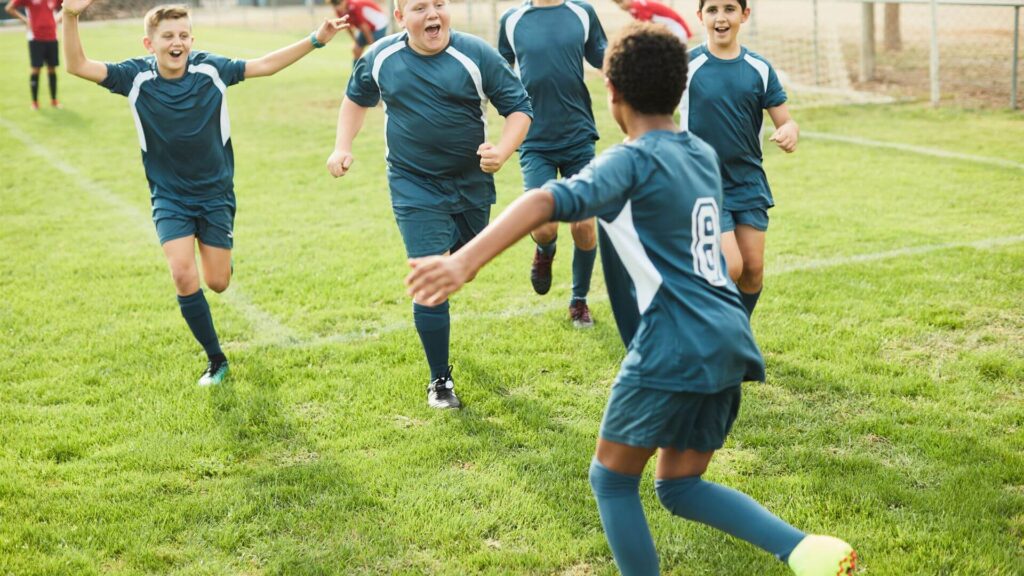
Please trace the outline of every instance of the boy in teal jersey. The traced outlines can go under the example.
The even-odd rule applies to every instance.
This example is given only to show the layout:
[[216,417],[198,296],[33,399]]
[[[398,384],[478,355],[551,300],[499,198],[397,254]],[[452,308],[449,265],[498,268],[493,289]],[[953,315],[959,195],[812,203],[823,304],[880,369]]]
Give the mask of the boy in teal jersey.
[[692,51],[690,57],[689,87],[681,99],[680,113],[683,126],[712,145],[719,157],[722,172],[724,203],[722,215],[723,247],[731,278],[736,282],[748,313],[752,313],[762,290],[765,238],[768,225],[767,210],[775,204],[762,166],[761,133],[764,109],[777,129],[769,138],[788,154],[797,147],[799,129],[786,107],[786,96],[772,67],[765,59],[740,45],[738,39],[739,29],[749,16],[746,0],[700,0],[698,17],[706,29],[707,42]]
[[[409,258],[455,252],[486,226],[496,196],[493,176],[527,136],[533,114],[528,94],[500,54],[478,37],[451,31],[447,0],[398,0],[394,18],[406,31],[378,40],[357,60],[339,111],[335,148],[326,164],[333,177],[344,176],[353,164],[352,144],[369,109],[384,101],[387,174],[393,211]],[[427,390],[428,405],[435,408],[460,408],[449,364],[450,316],[446,299],[429,305],[413,302],[413,319],[431,372]],[[486,142],[486,106],[488,99],[506,119],[499,143]]]
[[192,52],[193,40],[189,10],[184,5],[162,5],[146,13],[143,44],[151,56],[106,64],[86,58],[78,30],[78,17],[94,0],[68,0],[64,5],[64,46],[68,72],[128,97],[137,129],[145,172],[150,185],[154,224],[176,288],[179,307],[192,333],[208,355],[207,368],[198,381],[201,387],[221,383],[228,373],[228,362],[220,346],[207,302],[201,289],[195,254],[197,241],[207,287],[218,293],[227,289],[232,273],[233,224],[236,207],[233,184],[234,163],[225,88],[249,78],[272,75],[330,41],[338,31],[347,27],[344,19],[326,20],[312,35],[253,61],[232,60],[205,52]]
[[[519,155],[526,192],[560,175],[566,177],[576,174],[593,159],[598,135],[594,121],[589,92],[584,82],[583,60],[600,69],[607,43],[604,31],[593,7],[588,3],[576,0],[526,0],[521,6],[510,9],[501,17],[498,45],[499,51],[517,71],[533,102],[534,120]],[[587,328],[593,325],[587,301],[597,248],[596,227],[593,218],[570,224],[574,244],[572,293],[569,305],[569,315],[574,327]],[[544,295],[550,290],[552,263],[556,249],[558,222],[544,224],[533,231],[532,236],[537,245],[531,269],[531,281],[535,292]]]
[[701,479],[715,451],[722,447],[739,410],[741,382],[764,379],[764,365],[735,286],[727,277],[720,245],[721,180],[714,151],[703,141],[675,125],[672,116],[686,82],[686,47],[663,26],[638,22],[627,26],[607,51],[604,69],[611,113],[628,138],[627,143],[609,149],[572,179],[549,182],[514,201],[487,229],[455,255],[411,260],[407,282],[409,294],[425,304],[443,300],[474,277],[481,267],[541,223],[551,220],[573,221],[598,216],[602,261],[612,309],[627,350],[606,409],[589,475],[606,535],[619,569],[626,576],[659,574],[659,563],[638,493],[641,473],[657,450],[656,490],[661,503],[674,515],[708,524],[771,552],[801,576],[852,575],[857,555],[847,543],[829,536],[806,535],[778,518],[743,493]]

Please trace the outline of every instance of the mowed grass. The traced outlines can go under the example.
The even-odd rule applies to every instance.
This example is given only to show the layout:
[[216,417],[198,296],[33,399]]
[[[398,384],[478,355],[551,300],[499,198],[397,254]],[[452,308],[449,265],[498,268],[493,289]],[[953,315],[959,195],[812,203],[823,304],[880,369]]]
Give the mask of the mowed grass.
[[[183,323],[152,226],[135,130],[125,99],[61,74],[62,111],[28,112],[24,36],[5,32],[0,38],[0,254],[0,574],[615,574],[586,475],[604,403],[623,353],[598,273],[593,288],[596,329],[576,332],[565,321],[571,261],[566,227],[551,295],[538,298],[528,286],[529,242],[512,247],[453,300],[453,362],[464,411],[440,413],[424,405],[425,367],[403,286],[404,252],[389,206],[383,159],[382,112],[372,110],[354,151],[358,160],[349,176],[333,181],[324,170],[350,60],[345,37],[272,78],[247,81],[229,90],[238,200],[234,284],[223,296],[207,293],[233,368],[228,385],[210,390],[194,386],[205,360]],[[747,492],[802,530],[838,534],[858,546],[866,574],[1022,574],[1024,567],[1024,170],[806,139],[794,156],[766,146],[766,166],[777,200],[768,241],[766,291],[752,323],[768,363],[768,383],[746,385],[742,416],[706,476]],[[803,128],[1019,161],[1024,160],[1024,119],[1018,114],[900,107],[797,110]],[[675,519],[657,505],[649,470],[641,489],[665,574],[697,575],[786,574],[788,570],[767,554],[706,527]],[[294,33],[202,28],[196,47],[252,58],[301,37]],[[114,60],[142,54],[137,24],[86,27],[86,51],[95,59]],[[595,77],[591,85],[605,148],[622,138],[605,110],[603,89]],[[499,175],[499,209],[518,194],[522,182],[514,157]]]

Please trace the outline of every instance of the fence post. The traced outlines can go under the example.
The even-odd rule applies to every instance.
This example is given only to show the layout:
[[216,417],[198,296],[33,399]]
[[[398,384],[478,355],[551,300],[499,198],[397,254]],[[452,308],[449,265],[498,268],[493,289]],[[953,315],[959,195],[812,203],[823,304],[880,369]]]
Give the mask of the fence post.
[[939,105],[940,93],[939,66],[938,17],[938,4],[937,0],[931,0],[930,4],[931,20],[931,37],[930,62],[931,105],[935,106]]
[[1011,109],[1016,110],[1018,102],[1017,96],[1018,84],[1019,43],[1019,26],[1020,11],[1021,5],[1014,6],[1014,46],[1012,62],[1012,75],[1011,98]]
[[819,62],[820,56],[819,51],[819,29],[818,6],[818,0],[812,0],[813,10],[813,53],[814,61],[813,65],[814,83],[816,86],[820,85],[820,75]]
[[871,2],[864,2],[862,5],[862,23],[861,46],[860,71],[859,78],[861,82],[866,82],[874,80],[875,70],[875,37],[874,4]]

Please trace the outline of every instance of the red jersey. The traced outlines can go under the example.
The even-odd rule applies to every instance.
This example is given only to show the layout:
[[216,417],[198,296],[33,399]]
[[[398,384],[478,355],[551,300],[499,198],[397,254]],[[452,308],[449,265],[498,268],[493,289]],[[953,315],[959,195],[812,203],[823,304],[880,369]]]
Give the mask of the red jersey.
[[57,29],[54,16],[54,12],[62,7],[62,0],[12,0],[11,5],[15,7],[25,7],[29,23],[28,40],[57,41]]
[[375,32],[386,28],[389,23],[389,17],[376,3],[371,0],[348,0],[348,11],[343,13],[337,10],[339,18],[347,14],[349,17],[348,23],[355,29],[361,29],[364,25],[368,25]]
[[653,22],[662,24],[666,26],[685,43],[692,37],[691,31],[683,18],[670,7],[651,0],[633,0],[629,12],[636,20]]

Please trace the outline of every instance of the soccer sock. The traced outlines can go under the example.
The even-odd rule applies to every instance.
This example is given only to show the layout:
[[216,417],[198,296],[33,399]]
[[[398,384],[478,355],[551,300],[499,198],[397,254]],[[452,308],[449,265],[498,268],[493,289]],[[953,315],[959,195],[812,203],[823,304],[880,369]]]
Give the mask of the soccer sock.
[[51,100],[57,100],[57,73],[48,73],[48,78]]
[[786,561],[790,553],[806,535],[780,519],[747,495],[727,487],[702,480],[699,475],[674,479],[656,480],[655,485],[658,496],[664,507],[677,516],[703,523],[755,545],[773,554],[782,561]]
[[181,312],[194,336],[203,347],[210,359],[223,358],[223,353],[220,347],[217,334],[215,330],[209,306],[201,289],[194,294],[187,296],[177,296]]
[[605,467],[594,457],[591,463],[589,474],[590,483],[596,499],[603,527],[617,566],[623,576],[657,576],[659,572],[659,561],[644,513],[639,493],[640,477],[617,473]]
[[585,301],[590,289],[592,275],[597,252],[597,247],[590,250],[583,250],[578,247],[575,247],[572,268],[573,275],[572,292],[572,301],[576,301],[581,300]]
[[738,289],[743,304],[747,311],[748,318],[751,316],[761,294],[762,290],[759,290],[754,293],[748,293]]
[[547,244],[536,243],[537,247],[537,251],[546,256],[550,256],[554,254],[556,249],[557,243],[557,236],[555,239],[551,240],[551,242]]
[[38,101],[39,79],[39,74],[30,74],[30,86],[32,98],[33,103]]
[[447,372],[449,360],[450,319],[449,302],[445,301],[442,305],[434,307],[425,306],[414,302],[413,307],[414,324],[424,349],[431,374],[431,380],[443,375]]

